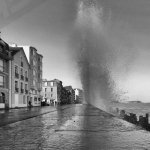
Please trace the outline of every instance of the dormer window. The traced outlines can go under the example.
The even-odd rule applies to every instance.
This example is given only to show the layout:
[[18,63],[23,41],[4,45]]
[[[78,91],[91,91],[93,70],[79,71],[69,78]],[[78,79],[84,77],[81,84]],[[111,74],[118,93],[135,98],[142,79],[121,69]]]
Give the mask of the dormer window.
[[20,59],[21,63],[21,67],[23,67],[23,63],[22,56]]

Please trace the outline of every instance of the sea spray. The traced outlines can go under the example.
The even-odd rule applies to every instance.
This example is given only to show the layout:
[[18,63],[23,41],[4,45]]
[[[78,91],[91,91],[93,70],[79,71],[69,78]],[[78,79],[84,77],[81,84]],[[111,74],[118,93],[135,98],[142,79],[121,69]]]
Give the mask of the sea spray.
[[78,3],[78,11],[77,16],[74,27],[74,32],[71,39],[71,45],[73,50],[74,48],[73,56],[77,63],[80,75],[81,82],[83,87],[85,100],[90,104],[102,109],[108,111],[110,110],[109,106],[110,102],[115,101],[121,101],[127,98],[126,93],[128,92],[124,88],[123,82],[125,82],[130,71],[130,66],[131,68],[134,58],[134,52],[130,43],[130,40],[124,40],[124,36],[119,34],[119,35],[112,31],[112,17],[111,9],[108,13],[104,14],[104,7],[102,7],[98,1],[94,0],[80,0]]

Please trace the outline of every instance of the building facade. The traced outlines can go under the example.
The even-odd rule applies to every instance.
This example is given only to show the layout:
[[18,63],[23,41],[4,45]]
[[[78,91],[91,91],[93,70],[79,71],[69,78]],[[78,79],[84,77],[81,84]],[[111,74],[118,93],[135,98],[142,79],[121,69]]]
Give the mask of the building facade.
[[75,92],[73,88],[71,87],[73,86],[65,86],[64,88],[68,91],[69,91],[71,95],[70,94],[70,99],[72,104],[75,103]]
[[57,79],[53,79],[55,80],[46,81],[48,80],[43,80],[42,87],[42,91],[43,101],[44,101],[52,105],[60,104],[61,102],[61,92],[63,87],[62,85],[62,81],[61,81]]
[[71,95],[70,91],[67,90],[63,87],[61,91],[61,102],[62,106],[64,104],[70,104],[71,102]]
[[25,54],[23,48],[19,47],[10,47],[10,50],[13,58],[12,61],[11,69],[12,73],[11,83],[12,87],[12,91],[11,106],[10,106],[11,108],[26,107],[28,106],[29,98],[29,91],[30,87],[29,80],[29,72],[30,66],[27,59]]
[[74,89],[75,93],[75,103],[83,103],[83,90],[79,89],[75,88],[77,89]]
[[23,48],[25,52],[27,58],[30,65],[29,77],[30,79],[30,97],[31,105],[34,106],[40,106],[41,104],[42,97],[41,93],[42,89],[42,84],[43,68],[42,70],[43,66],[43,65],[42,61],[43,57],[42,55],[38,53],[36,48],[31,46],[23,46]]
[[7,43],[5,43],[0,37],[0,108],[9,108],[10,102],[10,97],[9,97],[11,94],[9,81],[10,79],[10,70],[9,67],[10,69],[11,58],[12,60],[11,55],[11,53],[9,51],[9,47]]

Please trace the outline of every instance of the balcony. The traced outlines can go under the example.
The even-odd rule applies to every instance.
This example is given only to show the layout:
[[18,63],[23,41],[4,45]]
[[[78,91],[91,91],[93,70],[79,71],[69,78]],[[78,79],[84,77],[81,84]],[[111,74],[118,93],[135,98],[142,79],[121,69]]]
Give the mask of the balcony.
[[28,82],[28,78],[26,77],[25,76],[25,81]]
[[19,78],[19,74],[15,72],[15,78]]
[[23,67],[23,62],[21,62],[21,67]]
[[25,90],[25,94],[28,94],[28,90]]
[[24,76],[22,74],[21,76],[21,80],[24,80]]
[[21,93],[24,93],[24,89],[21,89]]
[[15,92],[19,92],[19,88],[16,88],[15,86]]

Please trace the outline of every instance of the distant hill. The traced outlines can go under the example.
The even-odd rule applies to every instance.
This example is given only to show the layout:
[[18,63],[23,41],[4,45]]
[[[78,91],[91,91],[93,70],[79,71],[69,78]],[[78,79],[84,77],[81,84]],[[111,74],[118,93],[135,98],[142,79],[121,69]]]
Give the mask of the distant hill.
[[143,103],[140,101],[128,101],[128,103]]

